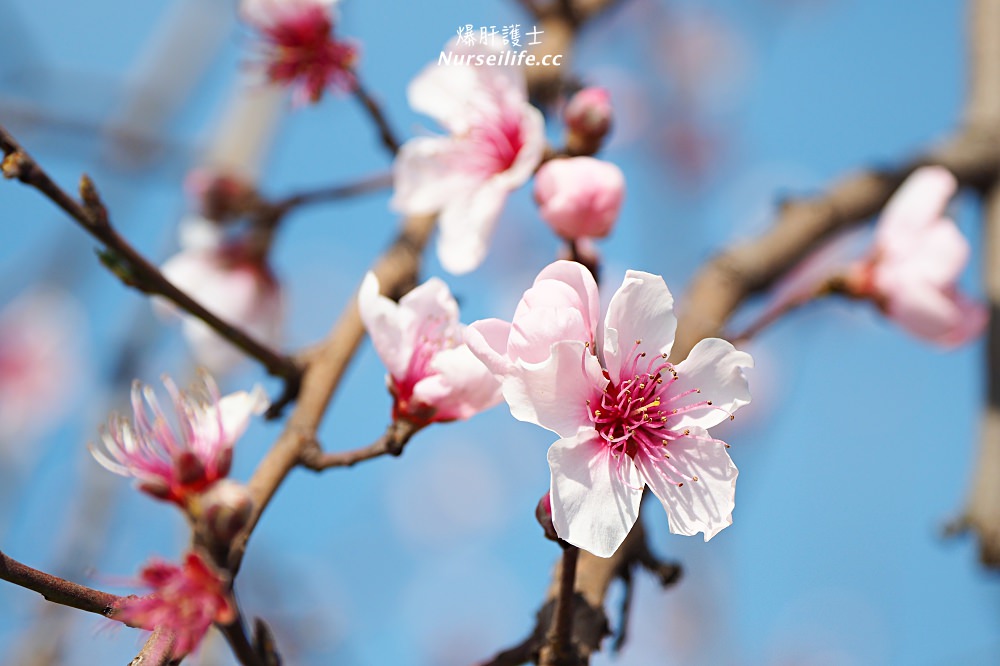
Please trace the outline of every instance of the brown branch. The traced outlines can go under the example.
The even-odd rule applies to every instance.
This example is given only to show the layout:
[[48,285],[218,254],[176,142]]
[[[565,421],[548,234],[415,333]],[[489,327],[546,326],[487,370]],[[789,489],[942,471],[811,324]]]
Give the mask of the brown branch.
[[409,421],[402,420],[391,423],[384,434],[372,443],[364,447],[347,451],[323,452],[315,440],[312,445],[306,447],[302,452],[300,458],[300,465],[317,472],[336,467],[350,467],[358,463],[385,455],[399,456],[410,439],[419,431],[422,427]]
[[77,201],[51,179],[45,171],[4,128],[0,126],[0,147],[5,155],[2,167],[4,177],[15,178],[36,189],[56,204],[91,235],[106,247],[101,260],[127,285],[146,293],[164,297],[189,314],[203,321],[221,336],[261,363],[269,373],[285,379],[285,394],[280,402],[294,399],[302,371],[293,360],[276,352],[239,329],[224,321],[168,281],[153,264],[135,250],[111,225],[105,208],[92,182],[85,174],[80,181],[81,202]]
[[158,628],[149,636],[140,652],[130,661],[128,666],[172,666],[180,663],[180,660],[172,660],[171,656],[175,637],[166,629]]
[[220,624],[216,625],[226,640],[236,657],[243,666],[265,666],[265,662],[248,637],[242,620],[242,614],[237,613],[237,617],[230,624]]
[[542,649],[539,656],[539,665],[544,666],[574,666],[581,663],[572,647],[572,638],[575,598],[576,569],[580,551],[578,547],[563,543],[563,553],[559,576],[558,591],[555,600],[554,616],[547,643]]
[[[303,375],[301,393],[284,431],[260,464],[248,483],[255,507],[247,526],[234,541],[229,558],[229,570],[235,574],[238,570],[250,535],[273,496],[290,471],[300,463],[303,452],[315,444],[317,431],[333,395],[364,336],[364,328],[357,309],[356,300],[352,299],[322,345],[311,354],[311,360]],[[398,298],[415,284],[423,250],[437,221],[434,216],[420,216],[406,219],[395,241],[376,263],[373,269],[385,294]]]
[[[987,398],[981,418],[978,455],[974,463],[971,488],[962,514],[951,528],[952,532],[971,530],[978,536],[981,562],[992,569],[1000,568],[1000,178],[995,173],[990,182],[984,185],[983,217],[985,242],[983,262],[985,289],[990,305],[990,319],[986,339]],[[966,115],[967,124],[992,140],[990,145],[995,145],[1000,134],[1000,0],[974,0],[970,5],[969,27],[970,33],[970,82]]]
[[354,91],[356,97],[363,107],[377,128],[381,142],[391,155],[395,156],[399,151],[401,143],[392,129],[384,112],[379,104],[368,92],[358,79]]
[[38,570],[18,562],[0,551],[0,578],[7,581],[38,593],[51,602],[108,617],[112,615],[118,602],[125,598],[120,596],[93,589]]

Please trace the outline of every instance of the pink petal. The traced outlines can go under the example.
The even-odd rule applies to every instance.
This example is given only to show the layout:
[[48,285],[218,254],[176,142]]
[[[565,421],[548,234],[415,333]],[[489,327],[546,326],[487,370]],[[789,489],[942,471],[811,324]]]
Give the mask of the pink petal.
[[621,286],[612,297],[605,319],[603,348],[605,366],[612,377],[618,377],[623,363],[632,350],[636,342],[641,340],[641,348],[649,354],[669,354],[674,340],[677,321],[673,311],[673,298],[662,277],[644,272],[628,270]]
[[735,488],[738,471],[729,456],[723,442],[710,439],[707,432],[699,428],[692,428],[692,437],[671,441],[666,448],[672,468],[664,475],[661,463],[638,455],[635,462],[643,479],[660,501],[667,512],[671,533],[689,536],[703,531],[706,542],[732,523],[732,514],[735,504]]
[[357,299],[360,316],[371,339],[377,353],[391,375],[395,377],[405,376],[413,349],[413,340],[406,335],[406,325],[403,321],[404,316],[399,311],[398,305],[379,293],[379,282],[374,273],[368,272],[359,289]]
[[890,293],[896,284],[915,281],[928,283],[943,288],[951,286],[963,271],[968,261],[970,250],[968,242],[952,220],[945,218],[940,218],[930,226],[914,235],[903,253],[894,248],[892,252],[885,253],[875,265],[875,283],[880,292]]
[[401,148],[393,165],[394,183],[394,194],[390,202],[391,209],[410,215],[436,214],[457,199],[470,197],[484,183],[484,176],[472,170],[463,168],[463,164],[469,161],[468,146],[462,140],[449,137],[419,137],[406,142]]
[[571,437],[560,439],[549,448],[548,457],[551,474],[551,498],[552,518],[557,534],[566,541],[600,557],[609,557],[618,549],[637,519],[644,486],[630,458],[614,458],[605,444],[591,431]]
[[592,427],[587,408],[587,401],[604,389],[608,383],[596,358],[581,341],[566,341],[553,344],[551,358],[540,364],[523,365],[513,374],[506,377],[503,383],[503,394],[514,417],[520,420],[533,423],[550,430],[563,437],[573,437],[581,428]]
[[888,202],[876,226],[876,242],[879,247],[891,248],[894,244],[923,229],[942,216],[947,205],[957,189],[957,183],[953,175],[941,166],[920,167],[910,175]]
[[913,334],[935,343],[950,347],[960,345],[981,334],[988,320],[988,314],[985,307],[953,291],[942,291],[930,285],[911,283],[889,295],[887,314],[901,326]]
[[464,330],[464,339],[471,352],[497,376],[503,376],[511,370],[511,362],[507,355],[508,341],[511,329],[511,323],[495,318],[475,321]]
[[492,180],[474,190],[470,195],[451,200],[442,210],[439,221],[438,253],[442,266],[452,274],[462,274],[475,270],[485,257],[493,230],[507,197],[508,190],[502,183]]
[[434,407],[436,411],[435,418],[443,420],[466,419],[499,403],[501,399],[501,383],[494,375],[464,344],[455,348],[442,350],[435,355],[430,366],[434,374],[418,382],[413,389],[413,397],[415,401]]
[[675,366],[679,377],[670,388],[670,395],[679,395],[694,389],[700,389],[701,393],[692,393],[669,403],[671,409],[681,409],[685,406],[708,401],[713,403],[676,416],[676,420],[670,419],[669,424],[672,429],[681,429],[693,426],[707,429],[727,419],[740,407],[750,402],[751,398],[744,368],[752,368],[754,364],[750,354],[737,350],[727,341],[716,338],[708,338],[698,342],[685,360]]
[[521,116],[520,124],[522,145],[514,161],[507,170],[493,177],[499,181],[510,191],[514,190],[527,182],[535,172],[543,157],[547,146],[547,140],[545,134],[544,118],[541,112],[526,102],[518,106],[517,111]]

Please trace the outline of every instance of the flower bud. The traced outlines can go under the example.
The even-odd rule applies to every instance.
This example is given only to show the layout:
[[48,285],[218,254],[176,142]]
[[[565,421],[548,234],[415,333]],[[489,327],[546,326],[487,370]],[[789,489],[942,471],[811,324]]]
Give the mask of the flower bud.
[[541,499],[538,504],[535,511],[536,518],[543,529],[545,537],[553,541],[559,541],[559,537],[556,533],[552,519],[551,502],[550,494],[546,493]]
[[229,543],[248,522],[253,508],[253,502],[247,488],[237,482],[226,479],[216,483],[198,498],[196,511],[200,512],[200,518],[210,535],[219,543]]
[[612,121],[612,110],[608,93],[604,88],[590,87],[578,91],[569,101],[564,110],[563,118],[568,131],[567,140],[567,148],[571,154],[583,155],[596,153],[602,141],[610,129]]
[[565,159],[554,159],[544,164],[536,175],[534,196],[541,215],[558,235],[568,240],[584,238],[604,237],[610,232],[618,216],[624,196],[625,182],[621,170],[613,164],[589,157],[576,157]]

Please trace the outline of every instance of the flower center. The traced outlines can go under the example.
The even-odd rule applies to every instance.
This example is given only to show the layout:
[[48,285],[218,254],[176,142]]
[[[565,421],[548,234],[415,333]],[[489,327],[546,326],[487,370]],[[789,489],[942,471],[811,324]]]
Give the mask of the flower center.
[[605,369],[604,374],[610,381],[602,393],[587,401],[588,413],[596,431],[619,460],[619,474],[625,456],[634,459],[638,456],[649,462],[679,487],[685,482],[699,479],[683,474],[670,462],[669,445],[674,440],[691,436],[690,429],[670,426],[681,414],[713,405],[711,399],[678,406],[677,400],[702,392],[697,388],[678,392],[672,389],[679,376],[673,365],[666,360],[666,355],[657,355],[646,362],[647,353],[639,351],[641,341],[637,340],[632,351],[623,362],[617,383]]
[[417,340],[404,377],[392,377],[392,392],[394,396],[394,418],[402,417],[417,421],[428,419],[434,415],[427,413],[427,406],[413,403],[413,391],[418,382],[436,373],[430,366],[434,357],[442,350],[454,348],[458,343],[448,320],[443,317],[428,316],[422,323],[418,332]]
[[474,157],[475,164],[471,165],[473,169],[489,176],[507,171],[514,163],[520,151],[524,145],[519,114],[512,109],[501,106],[499,114],[489,116],[469,129],[468,138],[473,147],[469,154]]

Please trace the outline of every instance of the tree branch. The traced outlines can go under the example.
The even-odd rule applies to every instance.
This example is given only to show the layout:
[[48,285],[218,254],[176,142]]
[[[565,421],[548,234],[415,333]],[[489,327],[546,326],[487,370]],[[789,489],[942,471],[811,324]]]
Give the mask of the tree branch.
[[[238,570],[250,535],[273,496],[290,471],[301,462],[302,452],[315,445],[317,431],[333,395],[365,334],[355,299],[351,299],[323,344],[312,353],[302,379],[302,389],[294,410],[287,421],[286,428],[260,464],[248,483],[248,487],[254,499],[254,510],[244,531],[234,540],[229,557],[229,569],[234,575]],[[385,294],[399,298],[415,284],[423,250],[437,221],[434,216],[418,216],[406,219],[395,241],[376,263],[373,269]]]
[[372,120],[378,131],[380,139],[385,148],[394,156],[398,153],[401,143],[392,129],[384,112],[379,104],[368,92],[357,78],[354,92],[356,97]]
[[0,578],[7,581],[38,593],[51,602],[108,617],[112,615],[118,602],[125,598],[120,596],[89,588],[46,573],[23,564],[17,561],[0,551]]
[[302,452],[300,459],[301,465],[317,472],[336,467],[350,467],[361,462],[385,455],[399,456],[412,436],[422,428],[409,421],[402,420],[391,423],[384,434],[378,439],[367,446],[348,451],[324,452],[314,440],[313,445],[307,446]]
[[91,180],[85,175],[81,177],[80,190],[82,202],[77,201],[52,180],[44,170],[4,128],[0,126],[0,147],[5,155],[2,166],[4,177],[15,178],[39,191],[57,205],[106,248],[101,261],[116,274],[122,282],[143,292],[164,297],[189,314],[203,321],[221,336],[261,363],[269,373],[285,380],[285,394],[279,402],[292,400],[297,392],[302,369],[290,358],[279,354],[239,329],[224,321],[168,281],[153,264],[135,250],[111,225],[105,208]]

